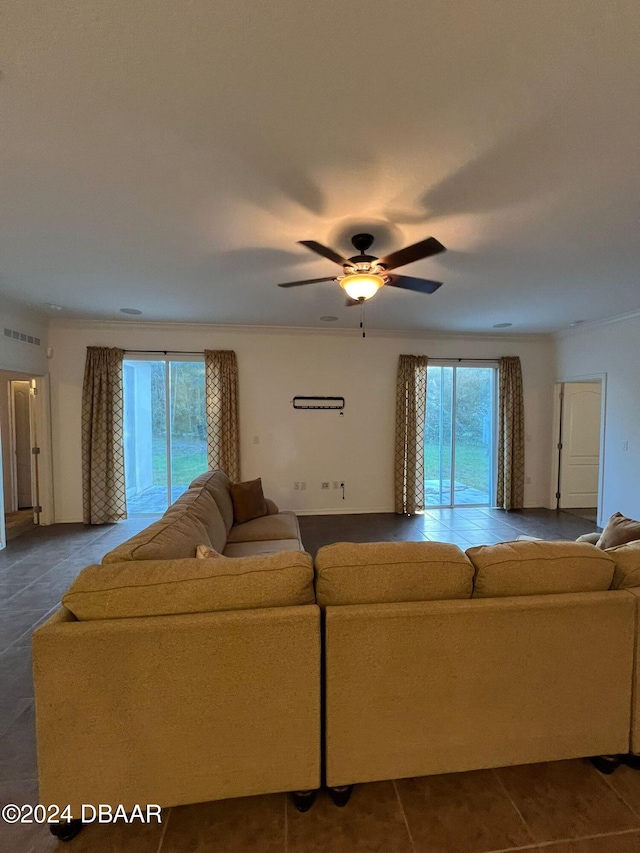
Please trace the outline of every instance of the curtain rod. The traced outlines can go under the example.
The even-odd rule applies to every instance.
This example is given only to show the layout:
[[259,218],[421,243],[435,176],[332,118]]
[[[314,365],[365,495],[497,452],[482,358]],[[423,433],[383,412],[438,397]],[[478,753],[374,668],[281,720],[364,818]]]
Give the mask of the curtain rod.
[[470,361],[479,362],[498,362],[500,359],[500,357],[488,358],[459,358],[435,357],[433,358],[428,358],[428,362],[435,361],[443,361],[472,362]]
[[164,350],[135,350],[125,349],[124,352],[126,353],[139,354],[162,354],[166,355],[171,354],[185,354],[204,355],[204,351],[186,351],[182,350],[178,351]]

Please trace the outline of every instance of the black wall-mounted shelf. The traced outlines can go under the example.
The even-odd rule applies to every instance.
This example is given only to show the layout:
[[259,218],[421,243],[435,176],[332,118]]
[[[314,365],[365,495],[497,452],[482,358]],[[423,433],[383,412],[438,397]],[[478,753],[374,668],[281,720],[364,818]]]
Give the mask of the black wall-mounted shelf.
[[293,399],[293,409],[300,409],[338,410],[343,410],[345,406],[345,397],[303,396],[295,396]]

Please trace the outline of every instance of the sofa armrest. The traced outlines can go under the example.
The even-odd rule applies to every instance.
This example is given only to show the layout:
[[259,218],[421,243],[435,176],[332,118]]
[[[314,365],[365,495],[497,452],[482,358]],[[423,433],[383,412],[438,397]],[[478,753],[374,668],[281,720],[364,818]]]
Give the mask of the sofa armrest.
[[265,502],[267,507],[267,514],[270,515],[279,514],[279,509],[275,502],[268,498],[265,498]]

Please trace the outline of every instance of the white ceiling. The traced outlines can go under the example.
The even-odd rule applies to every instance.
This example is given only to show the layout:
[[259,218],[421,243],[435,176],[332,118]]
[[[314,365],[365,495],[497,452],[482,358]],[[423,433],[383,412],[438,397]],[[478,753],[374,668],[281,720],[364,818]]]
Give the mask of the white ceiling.
[[369,228],[379,238],[371,251],[381,255],[433,234],[450,251],[398,271],[446,282],[432,297],[385,288],[365,308],[369,328],[484,331],[501,322],[513,322],[512,332],[542,332],[640,309],[638,184],[640,3],[626,0],[274,0],[4,0],[0,36],[1,161],[0,286],[8,295],[41,309],[49,302],[63,305],[66,317],[122,318],[121,306],[142,309],[142,319],[321,327],[320,315],[338,315],[337,327],[358,326],[358,309],[345,309],[343,294],[334,282],[284,291],[275,283],[339,273],[339,268],[295,243],[312,238],[350,255],[348,236]]

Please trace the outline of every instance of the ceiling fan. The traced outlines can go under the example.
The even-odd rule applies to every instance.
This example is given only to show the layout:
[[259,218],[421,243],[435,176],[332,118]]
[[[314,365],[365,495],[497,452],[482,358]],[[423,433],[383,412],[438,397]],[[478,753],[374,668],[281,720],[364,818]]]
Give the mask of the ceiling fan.
[[334,276],[279,284],[278,287],[292,287],[328,281],[337,281],[348,295],[347,305],[360,304],[375,295],[382,286],[388,285],[421,293],[430,294],[436,291],[443,283],[429,280],[388,273],[397,268],[447,250],[439,241],[432,237],[394,252],[384,258],[378,258],[366,253],[375,240],[371,234],[355,234],[351,240],[354,247],[361,254],[348,258],[344,258],[333,250],[315,241],[298,241],[312,251],[342,266],[345,274]]

